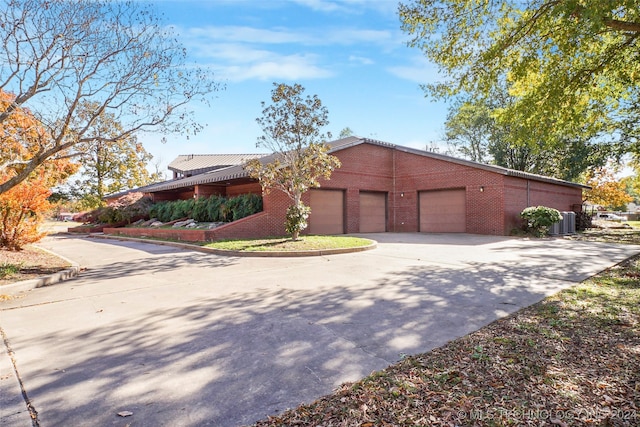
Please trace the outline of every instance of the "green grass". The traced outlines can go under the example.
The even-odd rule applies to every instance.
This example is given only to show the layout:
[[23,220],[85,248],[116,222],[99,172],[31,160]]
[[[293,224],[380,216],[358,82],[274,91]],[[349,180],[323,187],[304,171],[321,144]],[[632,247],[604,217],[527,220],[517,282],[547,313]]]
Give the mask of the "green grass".
[[282,252],[291,251],[300,251],[338,249],[361,247],[371,245],[372,241],[368,239],[345,236],[320,236],[313,235],[309,236],[301,236],[299,240],[294,241],[287,237],[277,237],[261,239],[241,240],[230,240],[213,242],[205,245],[207,247],[224,250],[261,252],[262,251],[278,251]]
[[11,276],[19,272],[21,267],[22,266],[18,265],[7,263],[0,263],[0,279],[3,279]]
[[635,228],[640,228],[640,221],[624,221],[628,224]]

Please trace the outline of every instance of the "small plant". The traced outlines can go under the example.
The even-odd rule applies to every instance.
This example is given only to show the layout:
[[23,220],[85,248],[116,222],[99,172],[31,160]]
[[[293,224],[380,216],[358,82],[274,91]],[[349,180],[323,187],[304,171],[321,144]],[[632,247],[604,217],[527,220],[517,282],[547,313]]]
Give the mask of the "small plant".
[[21,267],[22,266],[14,264],[8,263],[0,263],[0,279],[5,279],[3,278],[9,277],[19,272]]
[[537,237],[543,237],[548,234],[550,226],[559,221],[563,218],[558,210],[543,206],[538,206],[536,207],[528,207],[523,210],[520,215],[522,219],[526,222],[525,227],[526,231]]
[[292,240],[297,240],[300,232],[301,231],[307,228],[307,221],[311,211],[311,208],[301,203],[298,205],[291,205],[288,207],[286,215],[285,228],[286,233],[292,235]]

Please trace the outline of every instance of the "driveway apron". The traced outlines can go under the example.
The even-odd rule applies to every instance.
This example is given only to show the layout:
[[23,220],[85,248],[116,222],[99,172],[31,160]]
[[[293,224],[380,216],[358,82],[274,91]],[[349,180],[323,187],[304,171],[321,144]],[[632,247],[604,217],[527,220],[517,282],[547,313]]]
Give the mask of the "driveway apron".
[[130,425],[135,426],[234,426],[247,424],[325,395],[343,383],[354,381],[399,360],[403,355],[425,352],[572,285],[640,251],[640,247],[553,239],[533,240],[460,234],[366,234],[380,243],[377,250],[344,255],[304,258],[232,258],[151,244],[59,236],[47,238],[42,245],[87,267],[77,279],[32,291],[0,304],[0,323],[4,344],[0,362],[0,425],[32,425],[24,399],[31,403],[38,426]]

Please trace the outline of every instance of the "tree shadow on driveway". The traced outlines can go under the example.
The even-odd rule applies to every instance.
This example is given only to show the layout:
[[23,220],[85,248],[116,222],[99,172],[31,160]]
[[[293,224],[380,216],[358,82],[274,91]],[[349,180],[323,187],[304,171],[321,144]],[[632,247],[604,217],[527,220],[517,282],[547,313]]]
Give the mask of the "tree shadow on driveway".
[[[39,413],[40,425],[99,425],[188,426],[203,425],[232,426],[249,423],[328,393],[345,381],[354,381],[398,360],[405,354],[424,352],[476,329],[527,304],[541,299],[551,288],[556,289],[568,283],[550,283],[549,279],[522,281],[521,277],[475,264],[462,269],[440,268],[425,265],[387,274],[374,284],[349,287],[288,290],[261,289],[256,292],[232,294],[216,298],[194,299],[143,311],[133,309],[130,313],[109,307],[92,313],[83,324],[71,323],[53,328],[45,326],[19,334],[10,332],[19,320],[11,316],[48,315],[38,307],[7,313],[3,322],[9,325],[8,332],[29,395]],[[133,412],[133,417],[120,419],[116,413],[125,410]],[[65,302],[65,308],[73,310],[73,302]]]

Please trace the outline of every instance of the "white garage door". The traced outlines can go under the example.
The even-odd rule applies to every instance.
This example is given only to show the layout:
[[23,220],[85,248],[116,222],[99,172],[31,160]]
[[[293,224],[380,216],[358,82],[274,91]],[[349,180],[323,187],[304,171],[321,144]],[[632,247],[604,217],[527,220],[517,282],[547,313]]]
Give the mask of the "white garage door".
[[361,192],[359,195],[360,205],[359,226],[359,230],[361,233],[386,232],[386,193],[368,192]]
[[311,212],[309,220],[309,230],[310,234],[321,234],[325,235],[332,234],[344,234],[344,193],[340,190],[328,190],[314,189],[310,191],[310,202]]
[[465,189],[456,189],[454,190],[424,191],[420,193],[419,199],[420,217],[420,232],[437,232],[441,233],[458,232],[466,232],[466,193]]

